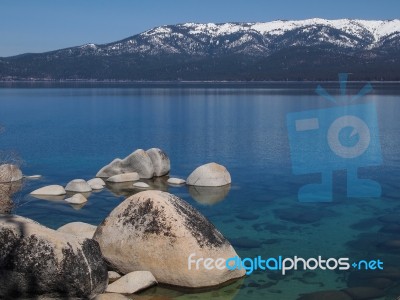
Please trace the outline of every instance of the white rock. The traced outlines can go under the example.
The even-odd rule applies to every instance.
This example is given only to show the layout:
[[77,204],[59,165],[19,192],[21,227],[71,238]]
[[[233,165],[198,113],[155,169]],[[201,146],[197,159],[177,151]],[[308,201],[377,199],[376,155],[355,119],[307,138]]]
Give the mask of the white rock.
[[154,175],[154,169],[152,161],[148,154],[142,149],[138,149],[123,159],[115,159],[109,164],[103,167],[96,175],[96,177],[101,177],[108,178],[112,176],[126,173],[130,173],[135,172],[139,174],[140,178],[152,178]]
[[186,181],[188,185],[203,186],[223,186],[231,183],[231,177],[229,173],[225,167],[221,165],[214,163],[208,163],[197,168],[190,174]]
[[154,175],[157,176],[163,176],[169,173],[170,169],[170,160],[167,154],[162,150],[158,148],[152,148],[146,151],[152,162],[154,169]]
[[96,226],[82,222],[72,222],[67,224],[66,224],[57,229],[58,232],[60,232],[74,235],[80,237],[92,239],[95,232],[97,228],[97,226]]
[[11,164],[4,164],[0,165],[0,182],[12,182],[21,180],[23,176],[21,171],[18,167],[18,166]]
[[94,178],[87,181],[87,182],[92,189],[94,189],[93,186],[105,186],[106,184],[103,179],[99,178]]
[[147,188],[151,187],[146,183],[142,182],[136,182],[132,185],[135,187],[140,188]]
[[119,158],[117,158],[115,159],[107,165],[100,169],[96,175],[96,177],[108,178],[114,175],[125,173],[122,169],[121,164],[122,160]]
[[46,186],[33,191],[29,194],[33,195],[37,195],[56,196],[65,195],[66,193],[66,192],[63,186],[57,185],[48,185],[50,186]]
[[132,294],[139,291],[147,288],[156,284],[157,284],[157,281],[153,275],[148,271],[136,271],[128,274],[122,277],[116,281],[108,285],[106,292],[116,293],[123,294]]
[[65,190],[71,192],[84,193],[91,192],[92,190],[88,183],[85,180],[81,179],[75,179],[71,181],[70,181],[65,188]]
[[172,178],[174,177],[170,178],[167,181],[168,184],[175,185],[182,185],[186,183],[186,181],[182,179],[178,178]]
[[137,172],[141,178],[148,179],[154,177],[154,167],[151,159],[147,153],[142,149],[138,149],[128,156],[121,161],[121,166],[125,173],[130,172]]
[[73,204],[82,204],[88,201],[87,200],[82,194],[76,193],[78,194],[76,194],[69,198],[65,199],[66,202]]
[[91,185],[92,190],[100,190],[104,188],[104,186],[103,185],[99,185],[95,184],[96,185]]
[[106,181],[110,182],[115,183],[127,182],[136,181],[140,179],[139,174],[135,172],[131,172],[133,173],[128,173],[116,175],[113,176],[108,178]]
[[43,176],[39,175],[25,175],[24,178],[29,179],[39,179]]
[[116,272],[124,274],[139,270],[146,270],[152,273],[158,282],[171,285],[194,288],[217,286],[233,279],[244,277],[245,270],[231,270],[215,268],[209,271],[201,264],[198,269],[188,267],[188,257],[195,252],[193,259],[204,258],[219,259],[226,259],[237,256],[237,254],[227,239],[199,212],[183,200],[169,193],[151,190],[138,193],[128,198],[113,210],[110,214],[98,227],[93,238],[99,243],[104,257]]
[[109,284],[110,283],[111,283],[121,278],[121,275],[118,273],[114,271],[108,271]]

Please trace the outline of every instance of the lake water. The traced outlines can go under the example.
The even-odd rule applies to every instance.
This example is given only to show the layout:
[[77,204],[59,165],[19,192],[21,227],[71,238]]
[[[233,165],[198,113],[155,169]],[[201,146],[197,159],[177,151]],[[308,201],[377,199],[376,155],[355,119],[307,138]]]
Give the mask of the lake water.
[[[62,201],[49,201],[30,197],[29,192],[44,185],[55,184],[65,185],[74,178],[91,179],[101,167],[117,157],[125,157],[136,149],[158,147],[163,149],[171,159],[171,176],[185,178],[199,165],[214,161],[227,167],[232,177],[232,185],[228,188],[211,191],[195,190],[184,187],[168,187],[163,178],[151,184],[181,197],[201,211],[230,240],[241,257],[274,257],[278,256],[327,257],[349,257],[351,262],[363,259],[382,259],[385,270],[372,276],[385,287],[383,299],[396,299],[400,294],[400,158],[399,154],[400,144],[400,85],[393,83],[373,83],[374,91],[354,104],[372,103],[376,106],[383,163],[378,167],[360,168],[360,176],[378,181],[382,187],[382,198],[346,198],[345,171],[334,171],[334,194],[332,203],[300,203],[296,194],[302,185],[318,180],[318,174],[293,176],[286,122],[287,113],[313,109],[330,108],[336,105],[314,93],[317,83],[235,84],[83,84],[2,84],[0,90],[0,122],[6,129],[0,136],[0,149],[15,152],[22,161],[21,167],[25,175],[42,174],[41,180],[25,180],[21,191],[15,195],[15,213],[35,220],[53,229],[75,220],[97,225],[133,190],[108,189],[91,194],[88,203],[82,207],[74,207]],[[217,291],[197,294],[187,294],[158,287],[146,291],[144,295],[158,295],[179,299],[295,299],[301,294],[325,290],[341,290],[349,285],[374,286],[362,271],[294,271],[284,276],[272,271],[256,271],[241,282]],[[338,96],[338,83],[323,83],[327,90]],[[356,94],[363,84],[349,84],[348,94]]]

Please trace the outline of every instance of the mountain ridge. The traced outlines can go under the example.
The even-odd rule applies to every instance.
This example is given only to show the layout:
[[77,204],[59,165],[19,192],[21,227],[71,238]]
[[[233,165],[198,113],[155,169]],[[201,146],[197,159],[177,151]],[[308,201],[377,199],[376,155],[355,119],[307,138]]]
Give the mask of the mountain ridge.
[[160,26],[118,41],[104,44],[96,44],[90,43],[75,47],[34,54],[24,54],[0,59],[0,79],[16,80],[29,78],[58,80],[63,79],[77,80],[88,79],[111,80],[299,80],[332,79],[333,73],[337,71],[360,73],[360,79],[379,80],[400,80],[400,54],[400,20],[366,20],[346,19],[330,20],[316,18],[303,20],[280,20],[269,22],[190,23]]

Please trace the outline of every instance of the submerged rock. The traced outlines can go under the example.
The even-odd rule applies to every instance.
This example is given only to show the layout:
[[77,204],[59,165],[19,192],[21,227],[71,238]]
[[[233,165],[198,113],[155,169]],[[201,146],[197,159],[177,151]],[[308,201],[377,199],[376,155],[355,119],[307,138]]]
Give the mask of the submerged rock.
[[366,299],[375,299],[380,298],[385,296],[385,294],[383,290],[372,287],[364,286],[358,286],[360,287],[355,287],[344,289],[343,292],[344,292],[352,297],[352,299],[357,299],[361,300]]
[[133,185],[133,187],[145,189],[150,188],[150,187],[147,183],[141,182],[135,182]]
[[166,153],[162,150],[158,148],[152,148],[146,151],[152,162],[154,170],[154,176],[163,176],[169,173],[170,169],[170,160]]
[[0,296],[6,298],[17,298],[22,295],[37,295],[54,293],[70,297],[91,298],[105,291],[107,284],[107,268],[101,254],[99,246],[94,240],[79,238],[69,234],[64,234],[45,227],[29,219],[17,216],[0,216],[0,242],[2,246],[0,253]]
[[97,228],[98,227],[93,225],[82,222],[73,222],[66,224],[57,229],[58,232],[60,232],[74,235],[80,237],[85,238],[92,239],[95,232]]
[[123,274],[142,270],[149,271],[154,275],[158,282],[183,287],[195,288],[216,286],[228,281],[245,276],[245,270],[236,270],[218,269],[206,270],[201,263],[197,271],[194,265],[189,270],[188,265],[188,257],[194,254],[193,259],[201,258],[225,259],[237,256],[236,252],[226,238],[202,215],[195,209],[183,200],[166,192],[154,191],[144,191],[128,198],[113,210],[107,218],[97,228],[94,239],[99,242],[103,255],[112,269]]
[[190,174],[186,181],[188,185],[201,186],[223,186],[231,183],[231,178],[230,174],[224,166],[214,163],[208,163],[197,168]]
[[128,274],[124,276],[107,286],[106,292],[112,293],[127,294],[132,294],[139,291],[147,288],[158,283],[154,276],[150,272],[146,271],[136,271]]
[[0,166],[0,183],[11,182],[13,182],[21,180],[23,176],[21,171],[18,167],[18,166],[11,164],[3,164],[1,165]]
[[85,180],[81,179],[75,179],[71,181],[70,181],[65,188],[66,191],[80,193],[84,193],[91,192],[92,190],[90,186]]
[[114,183],[131,182],[139,180],[140,178],[139,174],[135,172],[130,172],[132,173],[127,173],[115,175],[110,177],[105,181],[109,182]]
[[347,294],[341,291],[319,291],[321,292],[316,292],[305,294],[304,294],[300,297],[296,299],[298,300],[352,300],[354,299]]
[[50,185],[38,189],[31,192],[30,194],[33,195],[53,196],[58,196],[67,194],[63,186],[57,185]]

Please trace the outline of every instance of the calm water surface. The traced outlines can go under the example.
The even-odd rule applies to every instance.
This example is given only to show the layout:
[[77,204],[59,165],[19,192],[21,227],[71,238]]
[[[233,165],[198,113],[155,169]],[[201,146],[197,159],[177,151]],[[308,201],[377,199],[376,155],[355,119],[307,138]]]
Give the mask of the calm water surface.
[[[232,243],[241,257],[269,256],[348,257],[353,261],[361,259],[381,259],[388,270],[400,271],[400,249],[390,245],[400,244],[400,169],[400,121],[400,84],[373,84],[375,90],[357,103],[374,103],[377,108],[383,159],[383,166],[360,169],[360,176],[377,180],[382,185],[383,195],[380,199],[350,199],[346,198],[345,171],[334,172],[334,200],[330,203],[298,203],[297,192],[302,185],[318,179],[318,174],[296,176],[292,174],[285,115],[290,112],[333,107],[332,103],[315,94],[316,83],[298,84],[143,85],[22,85],[11,86],[3,84],[0,89],[0,122],[6,129],[0,136],[0,149],[15,152],[22,160],[23,174],[42,174],[42,179],[25,181],[21,191],[15,197],[16,206],[14,213],[34,219],[47,226],[54,228],[76,220],[98,225],[132,190],[114,188],[91,194],[88,203],[82,207],[73,207],[61,201],[50,201],[34,198],[28,195],[30,191],[48,184],[65,184],[75,178],[91,179],[101,167],[117,157],[124,157],[138,148],[160,147],[168,153],[172,164],[171,175],[186,178],[195,167],[208,162],[215,161],[227,167],[233,180],[231,188],[209,191],[167,187],[164,178],[150,184],[180,196],[205,214]],[[296,299],[300,294],[323,290],[337,290],[356,285],[370,285],[353,271],[316,271],[312,272],[296,271],[282,277],[276,272],[256,271],[245,279],[242,285],[237,284],[214,292],[190,295],[157,287],[144,293],[162,295],[178,299]],[[391,277],[383,299],[394,299],[400,295],[400,275]],[[363,84],[351,84],[348,94],[356,94]],[[325,83],[326,88],[333,94],[338,92],[336,83]],[[387,278],[385,274],[377,277]]]

